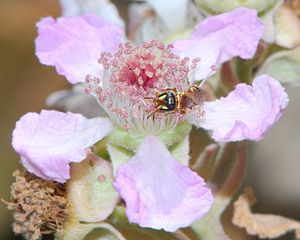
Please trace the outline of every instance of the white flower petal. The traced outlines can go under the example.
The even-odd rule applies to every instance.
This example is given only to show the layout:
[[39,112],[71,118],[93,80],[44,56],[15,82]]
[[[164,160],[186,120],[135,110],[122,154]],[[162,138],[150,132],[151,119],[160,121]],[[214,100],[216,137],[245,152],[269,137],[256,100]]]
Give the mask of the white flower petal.
[[164,23],[170,31],[180,30],[184,27],[188,17],[188,11],[187,13],[188,5],[188,0],[172,0],[171,2],[168,0],[147,0],[148,4],[153,8],[158,16],[162,19]]
[[123,31],[125,28],[125,24],[123,20],[120,16],[118,10],[115,5],[108,0],[60,0],[60,3],[62,7],[62,16],[75,16],[88,14],[92,13],[102,17],[107,20],[122,27]]

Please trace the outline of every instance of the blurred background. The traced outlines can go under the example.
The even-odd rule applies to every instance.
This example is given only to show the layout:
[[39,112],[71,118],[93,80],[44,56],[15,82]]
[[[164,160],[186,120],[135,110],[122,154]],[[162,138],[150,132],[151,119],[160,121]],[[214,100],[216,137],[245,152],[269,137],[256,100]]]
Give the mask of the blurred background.
[[[60,8],[58,0],[0,0],[0,153],[0,198],[9,200],[10,185],[13,181],[12,173],[16,168],[20,167],[18,157],[14,152],[11,146],[11,134],[17,120],[28,111],[39,112],[41,108],[45,108],[45,98],[54,91],[70,87],[64,79],[57,75],[54,68],[42,66],[34,55],[34,40],[37,34],[35,24],[41,17],[50,16],[56,17],[60,15]],[[300,220],[300,142],[300,96],[298,87],[286,87],[287,91],[290,97],[289,105],[280,121],[271,129],[262,141],[250,145],[248,168],[245,185],[253,187],[258,201],[253,210],[260,212],[278,214]],[[0,202],[0,240],[19,239],[13,237],[11,230],[12,218],[5,205]],[[293,239],[293,235],[289,235],[284,239]]]
[[[57,1],[49,0],[26,0],[1,0],[0,3],[0,99],[0,150],[0,198],[9,200],[10,185],[13,180],[12,175],[13,170],[19,167],[18,157],[14,152],[11,146],[11,134],[16,121],[26,112],[35,111],[39,112],[41,108],[45,108],[44,100],[47,95],[52,92],[59,89],[68,87],[66,81],[55,73],[54,68],[46,68],[39,63],[34,53],[34,41],[36,34],[35,24],[42,16],[58,16],[61,12]],[[12,219],[4,204],[0,203],[0,240],[13,239],[13,235],[11,231],[11,225]]]

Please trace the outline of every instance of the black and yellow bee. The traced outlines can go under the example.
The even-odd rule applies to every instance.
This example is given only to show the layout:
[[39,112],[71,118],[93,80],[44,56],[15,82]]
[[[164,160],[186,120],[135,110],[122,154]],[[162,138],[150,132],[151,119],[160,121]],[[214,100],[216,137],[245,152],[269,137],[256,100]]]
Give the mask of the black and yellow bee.
[[180,92],[175,88],[167,88],[160,92],[156,94],[156,97],[148,97],[144,99],[152,99],[154,103],[155,110],[149,115],[149,117],[156,113],[171,113],[176,112],[181,114],[185,114],[187,109],[193,109],[195,106],[200,105],[203,103],[205,96],[205,92],[197,86],[193,85],[194,86],[190,86],[188,90],[184,92]]

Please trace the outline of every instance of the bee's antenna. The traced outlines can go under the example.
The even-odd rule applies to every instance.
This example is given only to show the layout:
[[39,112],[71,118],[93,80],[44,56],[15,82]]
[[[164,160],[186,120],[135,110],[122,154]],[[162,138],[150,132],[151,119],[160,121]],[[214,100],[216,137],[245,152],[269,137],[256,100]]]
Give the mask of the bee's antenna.
[[153,115],[158,111],[159,111],[160,108],[158,107],[150,113],[147,117],[148,120],[151,116],[155,116]]
[[204,78],[206,79],[203,79],[199,85],[199,88],[201,88],[204,84],[208,78]]
[[144,99],[149,100],[153,100],[157,98],[152,97],[144,97]]
[[154,116],[155,112],[150,113],[147,117],[148,120],[151,116]]
[[212,72],[216,72],[217,70],[217,66],[216,65],[212,65],[211,68],[211,70],[207,75],[201,82],[199,85],[199,88],[201,88],[208,79]]
[[192,79],[191,78],[193,79],[195,75],[195,69],[192,69],[192,71],[190,71],[188,75],[187,81],[188,86],[190,87],[191,86],[189,80],[188,79]]

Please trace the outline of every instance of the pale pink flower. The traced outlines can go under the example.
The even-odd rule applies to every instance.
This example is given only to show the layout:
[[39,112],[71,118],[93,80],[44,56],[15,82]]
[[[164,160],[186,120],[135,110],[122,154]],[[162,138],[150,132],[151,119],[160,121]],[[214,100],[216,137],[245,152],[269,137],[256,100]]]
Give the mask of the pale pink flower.
[[182,164],[172,156],[160,137],[173,130],[179,123],[188,122],[212,132],[212,137],[218,141],[259,140],[265,133],[279,118],[288,101],[285,91],[277,81],[265,75],[255,78],[252,87],[240,83],[227,97],[211,102],[200,101],[198,106],[192,109],[188,109],[186,114],[174,113],[167,115],[160,113],[148,118],[153,102],[145,100],[150,96],[155,96],[156,91],[162,91],[166,88],[175,88],[179,91],[186,91],[189,87],[189,83],[195,84],[213,74],[221,63],[233,57],[250,58],[254,55],[259,40],[263,33],[263,27],[256,15],[255,11],[244,8],[240,8],[231,12],[207,19],[198,25],[189,39],[177,41],[173,46],[166,46],[155,41],[135,46],[129,43],[119,44],[122,37],[121,29],[95,16],[61,18],[56,21],[51,18],[45,18],[38,24],[39,35],[36,41],[36,54],[43,64],[55,66],[58,73],[64,75],[70,83],[87,82],[87,91],[96,97],[101,107],[107,114],[109,118],[87,119],[78,114],[43,111],[40,115],[30,112],[20,119],[13,134],[13,146],[20,155],[24,166],[31,172],[43,178],[64,182],[69,178],[69,163],[83,160],[86,156],[86,149],[109,134],[113,128],[123,129],[128,135],[140,140],[140,145],[135,149],[136,154],[128,162],[121,165],[117,170],[114,186],[126,203],[127,208],[126,212],[130,221],[145,227],[174,231],[178,228],[187,226],[207,213],[213,201],[213,195],[201,177]]

